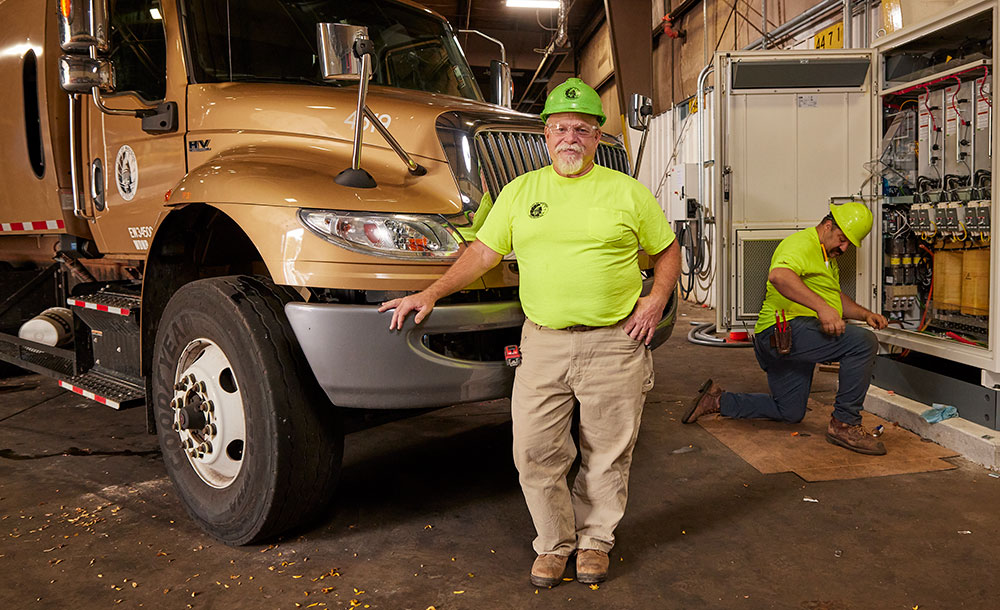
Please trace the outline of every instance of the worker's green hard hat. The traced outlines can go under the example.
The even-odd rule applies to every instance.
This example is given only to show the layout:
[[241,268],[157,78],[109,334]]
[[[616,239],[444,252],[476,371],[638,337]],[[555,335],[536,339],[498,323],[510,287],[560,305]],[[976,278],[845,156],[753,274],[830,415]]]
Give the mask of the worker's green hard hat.
[[582,80],[574,77],[567,80],[553,89],[546,99],[544,108],[540,116],[544,122],[550,115],[565,112],[574,112],[596,116],[600,125],[604,125],[606,119],[599,94]]
[[830,212],[837,225],[848,239],[855,247],[859,246],[861,241],[868,235],[872,227],[873,217],[871,210],[863,203],[858,201],[853,201],[839,205],[830,204]]

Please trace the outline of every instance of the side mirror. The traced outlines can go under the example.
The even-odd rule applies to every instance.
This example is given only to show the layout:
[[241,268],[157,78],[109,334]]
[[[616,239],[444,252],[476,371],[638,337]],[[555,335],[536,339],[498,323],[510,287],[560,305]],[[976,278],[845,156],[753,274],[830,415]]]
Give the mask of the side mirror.
[[59,58],[59,65],[58,69],[60,84],[64,91],[71,94],[90,94],[93,87],[98,87],[103,93],[112,93],[115,88],[115,74],[111,63],[105,60],[73,55],[64,55]]
[[87,52],[92,47],[101,52],[105,52],[109,49],[106,0],[61,0],[57,3],[59,40],[61,49],[66,52]]
[[491,60],[490,69],[490,79],[491,97],[492,101],[498,105],[508,108],[512,108],[512,95],[513,89],[511,71],[509,64],[507,62],[499,60]]
[[649,97],[634,93],[630,95],[629,104],[627,111],[627,118],[629,126],[633,129],[641,131],[645,131],[648,127],[650,118],[652,114],[652,101]]
[[368,28],[364,26],[357,26],[335,23],[317,23],[317,37],[320,65],[324,80],[361,80],[362,68],[362,60],[354,51],[355,42],[359,37],[367,40]]

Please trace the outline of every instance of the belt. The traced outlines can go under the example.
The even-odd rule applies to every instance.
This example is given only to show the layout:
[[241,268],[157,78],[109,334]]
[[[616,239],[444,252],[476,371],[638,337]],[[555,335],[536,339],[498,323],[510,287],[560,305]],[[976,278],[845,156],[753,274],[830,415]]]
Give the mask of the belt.
[[554,330],[573,331],[579,332],[595,330],[603,328],[608,328],[608,326],[599,326],[578,325],[574,325],[566,327],[559,329]]

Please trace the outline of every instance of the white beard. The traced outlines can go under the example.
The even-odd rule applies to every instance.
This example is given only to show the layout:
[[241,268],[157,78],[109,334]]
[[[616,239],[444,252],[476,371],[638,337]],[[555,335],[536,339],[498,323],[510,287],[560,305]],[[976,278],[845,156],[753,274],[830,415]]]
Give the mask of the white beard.
[[[557,149],[553,164],[557,172],[562,175],[574,175],[578,173],[583,169],[584,157],[584,152],[583,147],[577,144],[569,144],[567,145],[562,145]],[[567,155],[567,151],[572,151],[568,154]]]
[[574,175],[580,172],[583,167],[583,159],[582,155],[574,155],[568,158],[557,156],[553,164],[557,172],[562,175]]

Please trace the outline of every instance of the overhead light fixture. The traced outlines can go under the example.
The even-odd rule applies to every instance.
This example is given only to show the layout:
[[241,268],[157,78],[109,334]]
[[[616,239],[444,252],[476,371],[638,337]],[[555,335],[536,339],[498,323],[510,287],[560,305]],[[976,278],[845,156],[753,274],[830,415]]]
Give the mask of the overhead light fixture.
[[556,9],[560,8],[560,0],[506,0],[506,6],[509,8],[523,8],[546,9]]
[[156,20],[162,20],[162,16],[158,8],[154,7],[149,9],[150,14],[153,19]]

